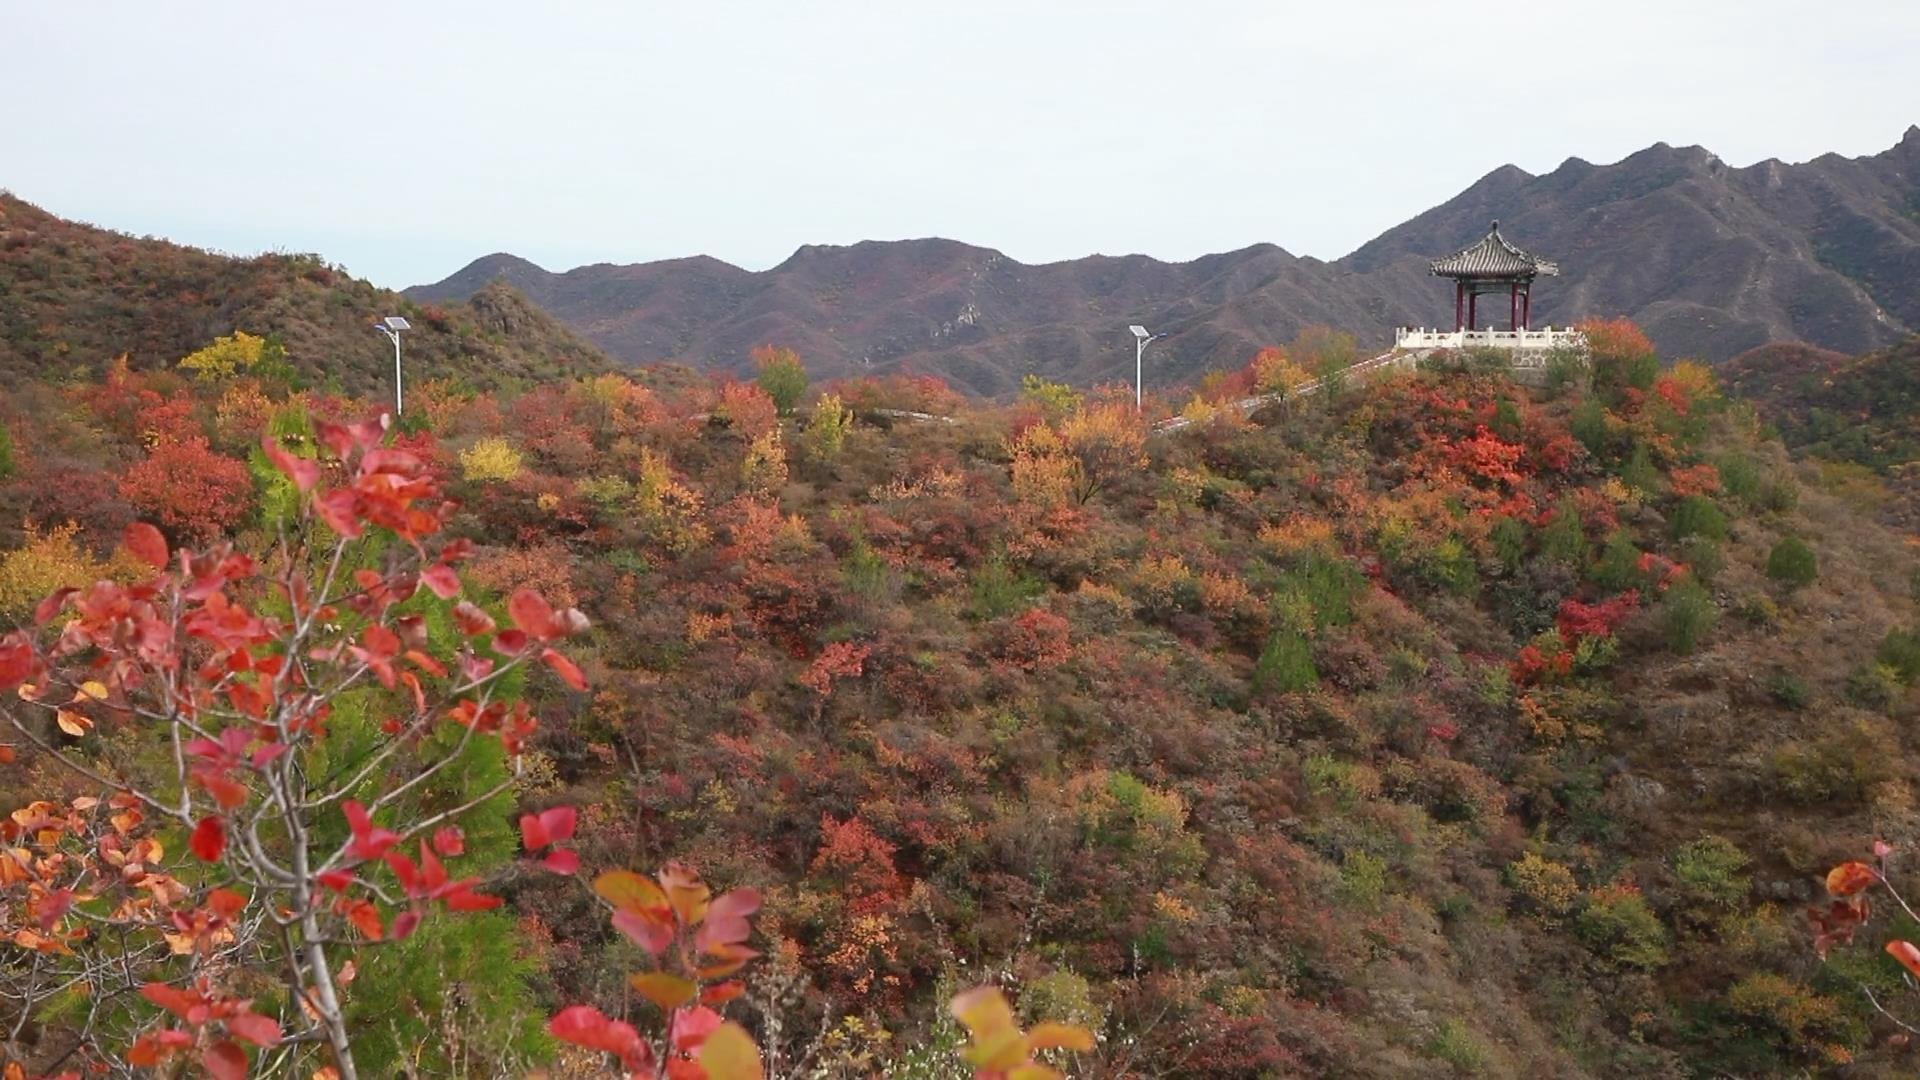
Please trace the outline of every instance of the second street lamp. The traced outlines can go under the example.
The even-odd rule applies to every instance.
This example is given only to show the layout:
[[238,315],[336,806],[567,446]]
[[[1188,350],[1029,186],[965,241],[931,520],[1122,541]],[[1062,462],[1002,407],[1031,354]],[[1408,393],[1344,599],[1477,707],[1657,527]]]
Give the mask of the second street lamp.
[[392,341],[394,349],[395,385],[395,416],[396,422],[403,411],[403,399],[400,333],[411,329],[409,321],[402,316],[389,316],[374,323],[374,327]]
[[1164,335],[1152,335],[1141,325],[1135,324],[1128,327],[1136,339],[1136,413],[1141,413],[1143,400],[1142,381],[1143,352],[1146,345]]

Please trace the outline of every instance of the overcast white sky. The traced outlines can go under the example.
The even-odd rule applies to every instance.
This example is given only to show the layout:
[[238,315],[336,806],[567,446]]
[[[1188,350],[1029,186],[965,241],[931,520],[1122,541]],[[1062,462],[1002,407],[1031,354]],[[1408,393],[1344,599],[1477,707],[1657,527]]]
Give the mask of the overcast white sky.
[[1543,173],[1570,155],[1607,163],[1655,141],[1703,144],[1731,163],[1880,152],[1920,119],[1920,2],[1908,0],[1611,0],[1605,3],[1400,0],[941,3],[503,2],[0,2],[0,186],[67,217],[228,251],[315,250],[386,286],[434,281],[485,252],[512,250],[552,269],[707,253],[753,269],[776,264],[800,244],[938,235],[994,247],[1027,262],[1131,251],[1177,260],[1267,240],[1299,253],[1333,259],[1508,162]]

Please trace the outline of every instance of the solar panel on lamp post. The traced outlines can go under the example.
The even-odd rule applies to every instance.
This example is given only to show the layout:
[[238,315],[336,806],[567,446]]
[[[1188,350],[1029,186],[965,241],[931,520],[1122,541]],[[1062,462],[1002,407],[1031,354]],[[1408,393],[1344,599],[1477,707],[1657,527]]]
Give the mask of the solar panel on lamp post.
[[398,419],[403,409],[403,398],[400,333],[411,329],[410,321],[400,316],[388,316],[374,323],[374,328],[392,340],[394,348],[395,386],[395,418]]
[[1162,335],[1150,334],[1142,325],[1134,324],[1129,326],[1129,330],[1136,337],[1136,414],[1141,413],[1143,405],[1142,374],[1143,364],[1143,355],[1145,346]]

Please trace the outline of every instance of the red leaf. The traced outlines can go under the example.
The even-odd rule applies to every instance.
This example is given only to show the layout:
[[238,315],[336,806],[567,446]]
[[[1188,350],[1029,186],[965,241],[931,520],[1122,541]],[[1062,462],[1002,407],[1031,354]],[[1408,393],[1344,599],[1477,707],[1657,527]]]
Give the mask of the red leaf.
[[478,636],[492,632],[496,627],[496,623],[485,611],[468,601],[462,600],[456,604],[453,613],[456,624],[464,635],[471,636]]
[[670,924],[634,911],[620,910],[614,913],[611,920],[613,926],[652,955],[657,956],[671,943],[673,934]]
[[448,894],[443,900],[450,911],[463,912],[489,910],[499,907],[503,902],[501,897],[484,894],[480,894],[465,890],[460,890]]
[[368,860],[379,858],[398,841],[399,837],[389,830],[373,826],[369,814],[361,804],[354,800],[345,800],[341,807],[348,820],[353,839],[349,852],[357,858]]
[[440,563],[426,569],[420,575],[423,584],[441,599],[451,599],[459,593],[460,586],[457,574],[450,566]]
[[167,543],[157,528],[150,524],[136,521],[127,525],[123,532],[122,542],[128,552],[156,570],[166,569],[169,556]]
[[548,1025],[548,1032],[556,1039],[597,1050],[617,1054],[628,1071],[637,1072],[650,1071],[651,1050],[635,1029],[627,1023],[612,1020],[593,1007],[577,1005],[563,1009],[553,1016]]
[[573,806],[563,805],[543,811],[539,816],[540,822],[554,841],[564,841],[573,838],[577,822],[577,811]]
[[212,862],[218,860],[224,848],[226,838],[223,824],[219,818],[210,816],[201,819],[192,832],[189,845],[193,853],[203,861]]
[[553,839],[538,816],[524,813],[519,820],[520,829],[524,847],[529,851],[536,851],[548,846]]
[[577,691],[584,691],[588,688],[583,673],[571,660],[552,648],[545,648],[541,655],[542,660],[565,682]]
[[23,683],[32,676],[35,660],[31,647],[23,633],[15,633],[0,639],[0,689],[10,689]]
[[223,809],[232,810],[244,803],[249,792],[245,785],[233,779],[224,772],[207,768],[193,770],[193,778],[203,786]]
[[40,904],[37,915],[37,921],[42,932],[51,932],[54,926],[71,907],[74,899],[74,892],[70,889],[62,888],[47,894]]
[[436,830],[432,838],[434,848],[443,856],[452,857],[460,856],[464,851],[464,836],[462,831],[457,825],[447,825]]
[[216,888],[208,896],[208,907],[221,918],[230,921],[236,917],[247,905],[247,897],[230,889]]
[[1878,879],[1878,874],[1870,865],[1856,861],[1850,861],[1834,867],[1827,876],[1826,883],[1830,894],[1843,897],[1854,895],[1872,886]]
[[393,921],[391,928],[391,939],[395,941],[405,940],[418,927],[421,917],[417,911],[409,910],[398,915]]
[[553,636],[553,612],[551,606],[540,596],[530,589],[520,588],[511,595],[508,602],[508,613],[516,627],[530,637],[540,641]]
[[699,998],[700,1003],[710,1007],[722,1004],[743,994],[745,989],[744,985],[737,981],[728,981],[704,987],[701,991]]
[[563,875],[572,875],[577,872],[580,864],[577,853],[570,849],[564,849],[556,848],[543,859],[542,864],[545,868],[552,872]]
[[33,616],[36,625],[44,625],[54,617],[65,605],[68,599],[76,594],[79,590],[72,587],[64,587],[50,594],[36,606]]
[[229,1033],[240,1039],[261,1047],[270,1047],[278,1044],[282,1037],[280,1025],[271,1018],[250,1012],[243,1012],[226,1019],[225,1025]]
[[305,493],[313,487],[320,475],[320,465],[312,460],[297,457],[288,451],[269,434],[262,437],[262,448],[271,463],[292,481],[301,493]]
[[222,1040],[207,1047],[202,1056],[203,1065],[213,1080],[246,1080],[248,1072],[248,1061],[246,1053],[239,1045],[230,1041]]
[[142,997],[174,1014],[184,1020],[189,1019],[190,1014],[203,1003],[200,998],[165,983],[150,982],[143,985],[140,992]]
[[318,881],[325,887],[334,892],[343,892],[354,882],[355,878],[351,872],[343,870],[333,870],[323,872],[318,875]]
[[722,1020],[718,1013],[702,1005],[676,1012],[673,1018],[670,1037],[675,1047],[684,1053],[691,1053],[703,1043],[711,1033],[720,1027]]
[[1920,949],[1905,940],[1891,940],[1886,945],[1884,950],[1915,975],[1920,977]]

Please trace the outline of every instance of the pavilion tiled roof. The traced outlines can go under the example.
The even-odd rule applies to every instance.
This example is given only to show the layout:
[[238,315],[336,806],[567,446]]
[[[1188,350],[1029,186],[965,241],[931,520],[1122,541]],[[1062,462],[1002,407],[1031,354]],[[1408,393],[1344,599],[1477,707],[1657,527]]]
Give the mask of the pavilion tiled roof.
[[1511,244],[1500,234],[1498,222],[1494,221],[1488,233],[1478,241],[1449,256],[1430,261],[1430,273],[1436,276],[1480,278],[1530,277],[1537,275],[1557,275],[1560,271],[1555,263],[1537,257]]

